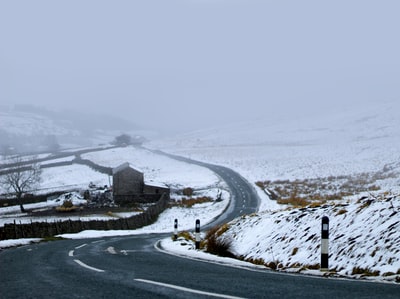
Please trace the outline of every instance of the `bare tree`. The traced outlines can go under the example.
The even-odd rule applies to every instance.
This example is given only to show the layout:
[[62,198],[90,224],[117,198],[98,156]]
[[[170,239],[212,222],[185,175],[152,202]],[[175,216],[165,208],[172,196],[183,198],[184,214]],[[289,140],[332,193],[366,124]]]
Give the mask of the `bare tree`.
[[8,192],[12,193],[15,195],[20,206],[21,212],[25,212],[23,205],[23,195],[29,191],[35,189],[41,180],[41,172],[40,165],[34,162],[30,162],[30,160],[24,159],[20,156],[16,156],[10,160],[12,167],[8,169],[4,175],[0,178],[0,182]]

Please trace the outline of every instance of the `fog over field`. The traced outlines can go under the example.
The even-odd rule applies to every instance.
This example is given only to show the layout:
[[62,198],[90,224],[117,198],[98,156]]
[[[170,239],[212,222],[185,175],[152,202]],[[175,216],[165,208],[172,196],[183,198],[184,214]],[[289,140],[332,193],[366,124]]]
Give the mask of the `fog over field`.
[[399,1],[337,1],[329,3],[318,1],[209,1],[158,0],[152,1],[86,1],[80,2],[26,1],[1,1],[0,6],[0,108],[2,112],[10,106],[24,104],[40,106],[63,115],[78,112],[88,115],[109,115],[115,118],[97,117],[97,126],[112,126],[117,117],[149,129],[170,133],[182,132],[250,120],[268,120],[278,122],[303,116],[328,115],[341,112],[351,107],[363,106],[388,100],[399,101],[400,57],[400,43],[397,37],[400,23],[397,13],[400,7]]

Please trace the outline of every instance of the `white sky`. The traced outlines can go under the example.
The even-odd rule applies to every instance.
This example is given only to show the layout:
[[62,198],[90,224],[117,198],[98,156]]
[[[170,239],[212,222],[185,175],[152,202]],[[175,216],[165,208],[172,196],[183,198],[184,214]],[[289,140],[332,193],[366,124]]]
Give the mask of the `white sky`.
[[94,109],[98,112],[120,115],[140,124],[167,129],[197,128],[239,120],[268,117],[277,114],[272,109],[291,114],[338,110],[347,105],[400,98],[400,80],[399,1],[290,1],[214,0],[78,1],[0,1],[0,103],[29,103],[56,109],[75,108],[81,110]]

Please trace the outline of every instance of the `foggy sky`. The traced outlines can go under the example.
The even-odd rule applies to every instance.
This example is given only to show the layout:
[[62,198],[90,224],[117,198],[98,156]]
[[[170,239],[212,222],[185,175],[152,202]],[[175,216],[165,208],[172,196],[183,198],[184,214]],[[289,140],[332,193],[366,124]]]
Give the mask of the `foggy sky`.
[[296,1],[207,0],[83,1],[0,1],[0,102],[11,104],[29,103],[56,109],[73,109],[118,115],[142,125],[166,129],[193,129],[240,120],[256,119],[285,114],[295,115],[339,111],[349,105],[357,105],[389,99],[400,99],[400,76],[399,1]]

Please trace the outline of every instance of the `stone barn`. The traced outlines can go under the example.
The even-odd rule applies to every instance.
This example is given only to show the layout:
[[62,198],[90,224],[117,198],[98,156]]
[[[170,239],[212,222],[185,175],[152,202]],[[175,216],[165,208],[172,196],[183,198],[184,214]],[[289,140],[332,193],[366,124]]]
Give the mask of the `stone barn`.
[[113,196],[121,196],[142,194],[144,189],[144,177],[143,173],[135,169],[128,163],[125,163],[113,169]]
[[168,201],[170,194],[170,189],[164,185],[149,185],[144,183],[144,174],[134,168],[128,163],[125,163],[113,169],[113,196],[115,204],[124,205],[130,205],[134,203],[147,203],[156,202],[163,196]]

